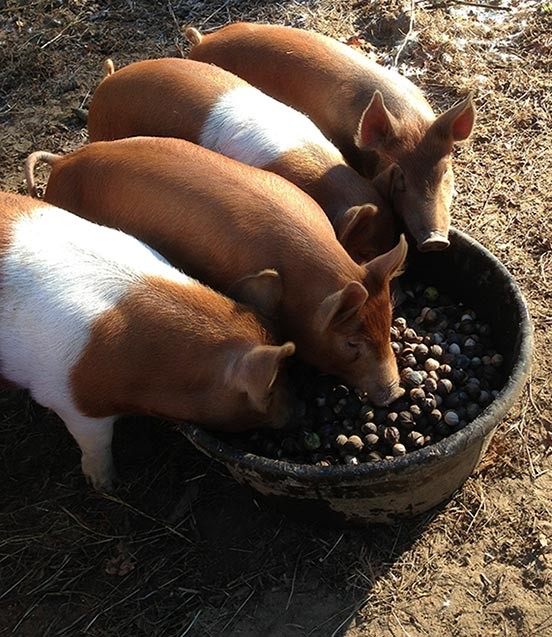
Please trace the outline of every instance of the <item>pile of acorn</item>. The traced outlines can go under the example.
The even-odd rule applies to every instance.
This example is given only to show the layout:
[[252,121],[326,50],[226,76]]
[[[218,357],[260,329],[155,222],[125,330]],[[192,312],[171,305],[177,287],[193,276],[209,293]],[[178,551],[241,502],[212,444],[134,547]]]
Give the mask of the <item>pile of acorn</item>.
[[503,383],[501,372],[503,357],[494,348],[489,324],[479,321],[474,311],[444,295],[432,286],[415,285],[404,289],[406,300],[396,312],[391,329],[392,347],[397,357],[402,386],[406,389],[405,395],[385,408],[373,407],[366,396],[342,384],[334,377],[319,374],[299,365],[291,373],[297,396],[297,408],[290,424],[279,430],[259,430],[230,438],[232,444],[259,455],[291,462],[326,466],[379,461],[396,457],[432,444],[461,429],[476,418],[494,399]]

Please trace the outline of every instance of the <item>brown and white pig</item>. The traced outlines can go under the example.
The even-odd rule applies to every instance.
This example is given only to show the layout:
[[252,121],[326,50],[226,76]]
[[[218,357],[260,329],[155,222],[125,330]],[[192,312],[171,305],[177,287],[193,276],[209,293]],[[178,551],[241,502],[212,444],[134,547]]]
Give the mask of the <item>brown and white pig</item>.
[[402,394],[396,361],[390,346],[391,307],[389,281],[401,268],[408,248],[403,236],[395,248],[362,266],[354,262],[338,242],[330,222],[314,200],[282,177],[238,162],[181,139],[138,137],[90,144],[64,157],[41,153],[30,155],[25,168],[31,192],[33,164],[41,158],[53,165],[45,196],[46,200],[95,221],[120,228],[151,245],[176,266],[208,284],[277,317],[282,334],[295,342],[299,356],[320,370],[337,375],[361,391],[366,391],[375,404],[386,405]]
[[277,347],[251,310],[217,293],[169,265],[159,254],[134,238],[119,231],[94,224],[64,210],[20,195],[0,193],[0,374],[3,379],[30,391],[34,400],[58,413],[82,450],[82,471],[96,489],[110,488],[114,473],[111,449],[113,422],[124,413],[154,414],[172,420],[194,420],[209,427],[234,431],[262,425],[279,426],[285,424],[288,408],[287,390],[279,372],[281,362],[295,351],[292,342]]
[[370,181],[362,177],[346,163],[341,153],[305,115],[263,93],[235,75],[218,67],[190,60],[167,58],[135,62],[115,72],[109,59],[104,66],[108,74],[95,91],[89,110],[88,128],[91,141],[106,141],[140,135],[183,138],[247,164],[277,173],[294,183],[314,198],[328,215],[342,244],[356,262],[366,261],[389,250],[396,242],[395,224],[391,207],[385,198],[389,193],[389,184],[384,183],[385,176],[379,177],[381,194]]
[[419,89],[405,77],[370,60],[359,52],[331,38],[312,32],[288,27],[235,22],[210,35],[202,36],[196,29],[188,28],[184,34],[193,45],[189,58],[218,65],[241,77],[271,96],[307,114],[319,128],[344,154],[350,163],[368,176],[385,169],[391,172],[393,200],[396,213],[401,215],[421,251],[445,249],[449,244],[450,207],[454,188],[451,154],[455,142],[465,140],[471,133],[475,117],[475,109],[470,97],[437,117]]

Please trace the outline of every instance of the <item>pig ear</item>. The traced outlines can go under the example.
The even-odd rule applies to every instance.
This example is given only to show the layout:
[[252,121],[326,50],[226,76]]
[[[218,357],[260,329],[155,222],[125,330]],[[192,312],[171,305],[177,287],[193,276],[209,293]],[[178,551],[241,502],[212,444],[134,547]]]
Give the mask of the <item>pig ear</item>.
[[361,117],[355,141],[357,145],[360,149],[377,148],[384,146],[398,135],[400,127],[398,120],[391,114],[385,106],[383,96],[380,91],[376,90],[369,104],[363,113]]
[[275,314],[283,293],[283,288],[280,276],[276,270],[272,269],[265,269],[255,274],[244,277],[233,284],[228,291],[229,295],[242,302],[253,307],[265,316],[269,317]]
[[352,253],[352,252],[359,253],[366,252],[366,248],[370,249],[369,243],[373,237],[373,229],[374,219],[379,209],[375,205],[367,204],[366,205],[353,207],[347,210],[336,228],[337,238],[347,252]]
[[283,360],[295,354],[295,345],[291,342],[287,342],[280,346],[257,345],[240,359],[236,367],[233,379],[238,389],[246,393],[255,409],[262,413],[266,413],[271,389],[278,375]]
[[404,190],[404,178],[401,169],[398,164],[392,164],[382,171],[372,180],[372,184],[381,196],[388,201],[393,201],[393,194],[396,189],[400,190]]
[[368,292],[364,286],[358,281],[350,281],[343,289],[327,297],[322,303],[317,313],[320,321],[320,330],[323,334],[330,328],[335,328],[353,318],[357,315],[365,304],[368,298]]
[[403,270],[403,266],[408,252],[408,245],[406,240],[404,234],[401,234],[398,244],[388,252],[380,255],[364,265],[367,272],[368,277],[374,279],[381,284],[387,278],[392,279],[401,275]]
[[476,113],[471,94],[464,101],[448,110],[439,116],[431,126],[430,131],[435,134],[451,143],[462,141],[466,139],[470,136],[474,125]]

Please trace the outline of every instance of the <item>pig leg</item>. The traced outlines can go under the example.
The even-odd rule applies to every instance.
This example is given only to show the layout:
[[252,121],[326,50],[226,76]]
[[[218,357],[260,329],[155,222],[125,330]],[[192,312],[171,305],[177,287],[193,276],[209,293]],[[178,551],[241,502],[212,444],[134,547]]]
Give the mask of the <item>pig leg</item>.
[[81,466],[85,477],[97,491],[108,491],[112,489],[115,473],[111,448],[113,429],[114,417],[100,419],[85,417],[78,413],[66,414],[57,412],[64,421],[67,428],[77,442],[82,452]]

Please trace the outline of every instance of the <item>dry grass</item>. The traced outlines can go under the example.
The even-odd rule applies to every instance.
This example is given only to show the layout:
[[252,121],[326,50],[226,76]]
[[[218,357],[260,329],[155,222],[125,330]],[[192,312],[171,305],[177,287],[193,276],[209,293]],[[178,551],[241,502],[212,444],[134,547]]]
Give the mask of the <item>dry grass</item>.
[[125,420],[116,430],[115,454],[126,484],[113,499],[90,492],[81,478],[76,447],[59,421],[18,392],[0,393],[2,428],[0,435],[0,635],[174,636],[257,635],[439,636],[546,635],[552,630],[550,553],[552,481],[550,471],[552,424],[549,352],[552,348],[550,288],[552,254],[550,221],[551,129],[552,12],[525,1],[491,13],[503,21],[474,18],[469,3],[437,0],[414,2],[393,0],[256,2],[126,1],[103,3],[87,0],[9,0],[0,6],[0,186],[23,192],[22,162],[32,149],[69,150],[86,141],[86,132],[74,109],[86,107],[107,54],[119,65],[141,58],[186,53],[179,27],[190,23],[208,31],[237,19],[279,22],[314,29],[345,40],[352,37],[381,62],[394,62],[426,91],[437,111],[472,91],[480,113],[473,139],[457,152],[455,221],[498,255],[518,279],[526,295],[535,324],[536,356],[531,381],[518,405],[502,425],[478,471],[445,507],[419,519],[363,531],[322,529],[299,524],[258,506],[254,498],[165,426],[146,420]]

